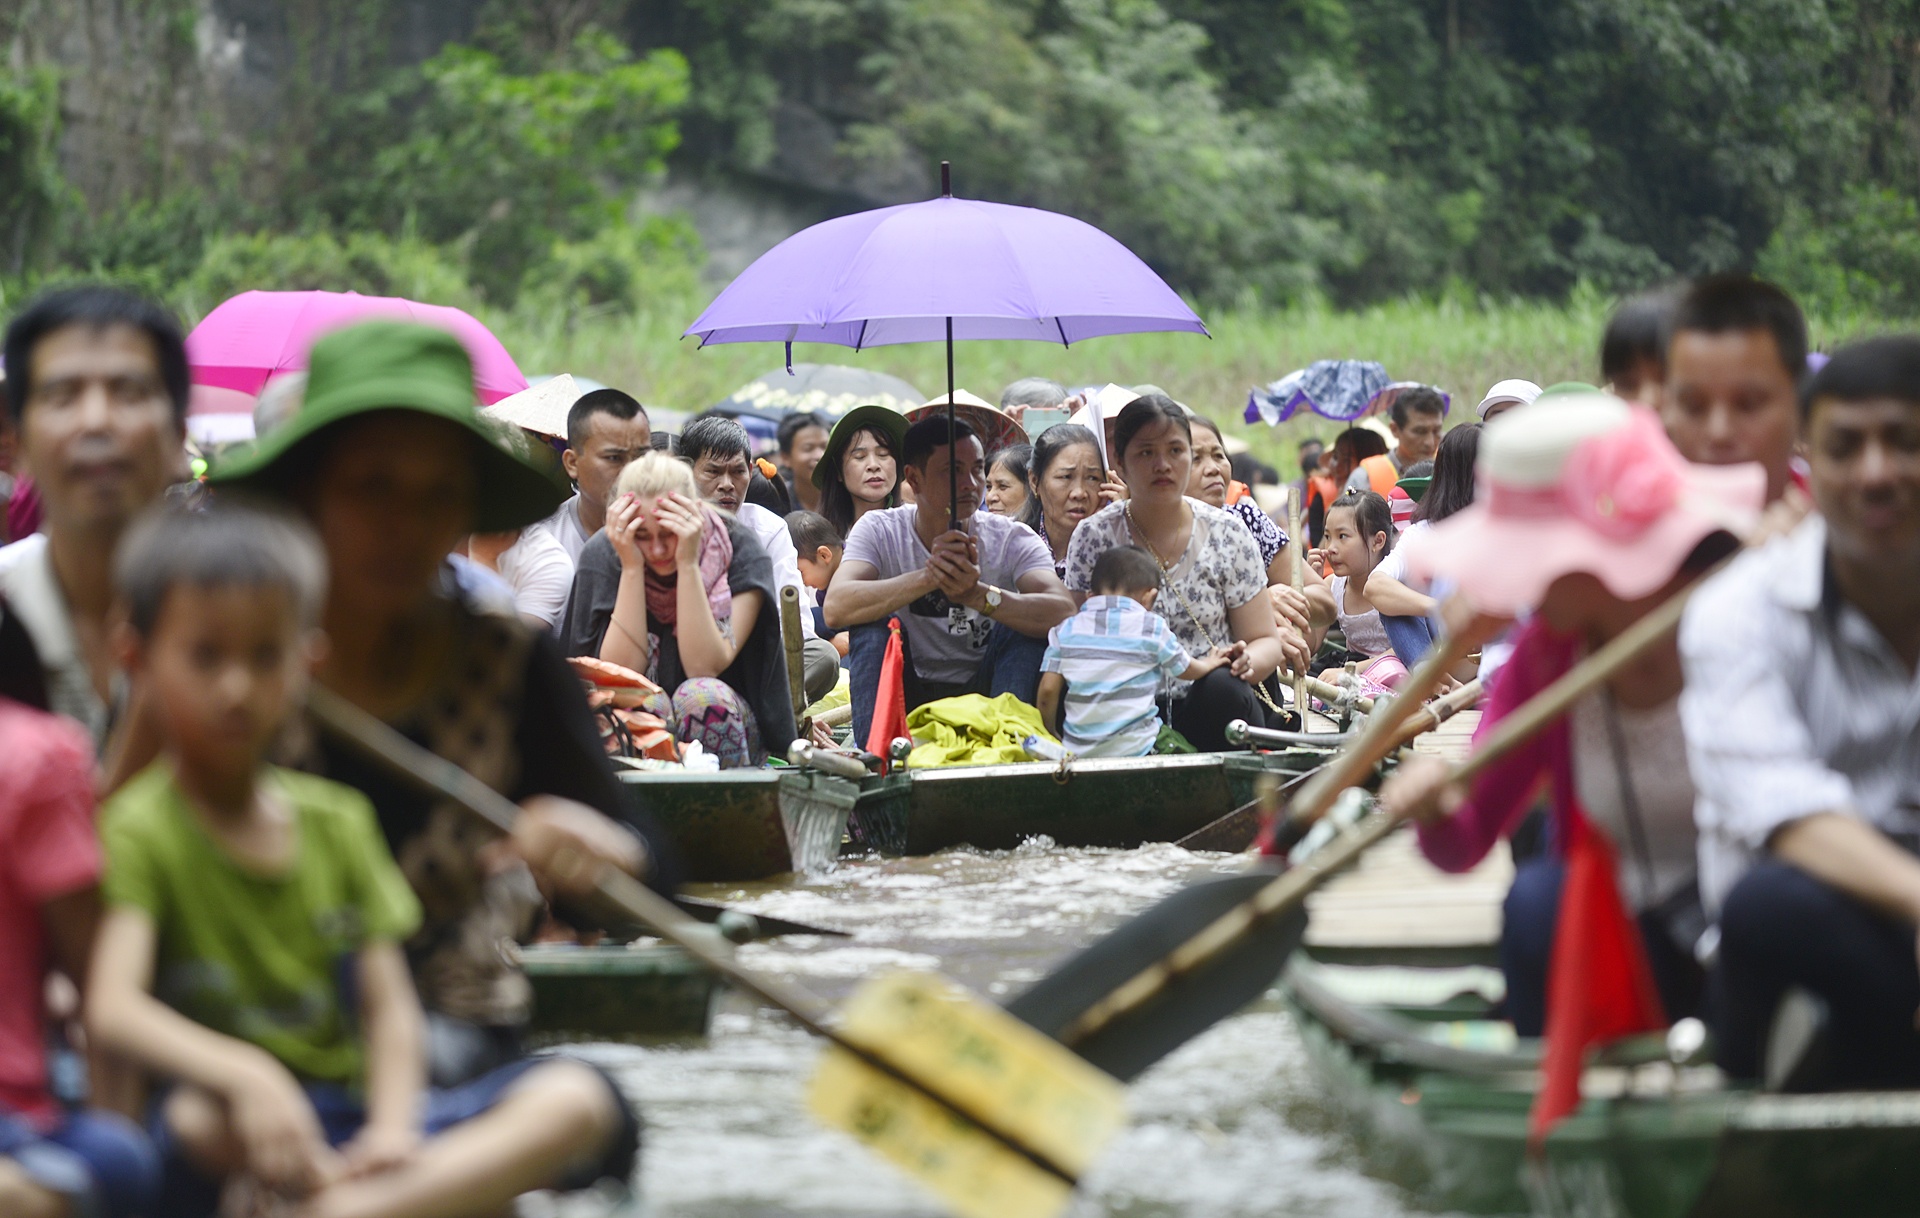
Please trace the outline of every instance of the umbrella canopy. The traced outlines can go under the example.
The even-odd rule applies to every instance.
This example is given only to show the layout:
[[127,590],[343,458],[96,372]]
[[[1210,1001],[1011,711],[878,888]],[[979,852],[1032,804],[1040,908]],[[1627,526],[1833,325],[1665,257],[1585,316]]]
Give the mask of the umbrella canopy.
[[879,371],[844,365],[797,363],[790,372],[783,368],[773,369],[737,389],[712,409],[735,417],[751,412],[775,418],[797,411],[822,412],[836,417],[857,405],[873,404],[904,412],[925,399],[925,395],[905,380]]
[[1376,397],[1392,383],[1383,366],[1376,362],[1352,360],[1322,360],[1295,371],[1263,388],[1256,388],[1250,393],[1244,417],[1249,423],[1264,420],[1270,424],[1282,423],[1303,407],[1335,420],[1350,421],[1366,413]]
[[[952,197],[948,164],[942,163],[942,197],[833,219],[803,230],[758,258],[718,296],[684,334],[708,343],[770,341],[786,343],[789,366],[793,342],[823,342],[856,348],[944,339],[946,345],[948,421],[955,420],[953,343],[958,339],[1024,339],[1068,344],[1086,338],[1124,333],[1174,331],[1208,333],[1199,318],[1157,274],[1116,240],[1078,219],[1040,210]],[[950,467],[949,504],[957,504],[957,467]]]
[[527,382],[508,352],[484,325],[459,308],[417,303],[406,299],[319,291],[290,292],[249,291],[231,298],[212,311],[186,338],[192,383],[254,396],[275,373],[306,369],[308,351],[316,337],[353,323],[378,317],[409,319],[453,333],[469,351],[479,402],[490,404],[527,388]]
[[800,232],[760,257],[725,289],[685,333],[706,344],[750,341],[831,343],[856,348],[947,339],[1026,339],[1068,344],[1095,336],[1154,331],[1207,332],[1201,320],[1156,273],[1115,239],[1078,219],[1030,208],[945,197],[832,219]]

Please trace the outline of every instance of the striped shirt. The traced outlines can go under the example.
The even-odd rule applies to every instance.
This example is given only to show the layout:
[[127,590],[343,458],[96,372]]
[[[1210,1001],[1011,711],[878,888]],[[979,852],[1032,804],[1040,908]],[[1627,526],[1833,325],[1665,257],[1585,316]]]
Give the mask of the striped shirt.
[[1082,757],[1129,757],[1149,754],[1159,733],[1160,721],[1154,700],[1163,683],[1187,669],[1193,661],[1162,618],[1129,597],[1098,594],[1089,598],[1077,613],[1051,630],[1041,671],[1059,674],[1068,685],[1062,711],[1062,741],[1068,750]]
[[1772,833],[1789,822],[1825,811],[1859,816],[1910,849],[1920,842],[1920,682],[1858,608],[1847,602],[1827,573],[1825,521],[1816,515],[1787,535],[1743,556],[1699,591],[1686,610],[1679,637],[1686,682],[1680,705],[1697,799],[1702,897],[1713,913],[1746,868],[1762,855]]

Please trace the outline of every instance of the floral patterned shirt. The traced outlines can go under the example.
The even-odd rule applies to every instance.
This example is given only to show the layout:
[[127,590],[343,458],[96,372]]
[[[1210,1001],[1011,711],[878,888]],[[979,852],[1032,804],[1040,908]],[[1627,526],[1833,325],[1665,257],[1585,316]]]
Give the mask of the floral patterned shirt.
[[[1202,656],[1212,647],[1232,641],[1227,613],[1259,597],[1266,588],[1266,568],[1253,537],[1238,516],[1191,498],[1185,499],[1194,516],[1193,532],[1185,552],[1166,570],[1163,589],[1155,607],[1190,654]],[[1092,594],[1091,571],[1100,554],[1117,545],[1145,545],[1132,533],[1123,502],[1110,505],[1079,522],[1068,547],[1065,582],[1076,593]],[[1191,682],[1173,681],[1170,687],[1173,697],[1183,697]]]
[[1257,544],[1264,570],[1270,567],[1275,557],[1286,545],[1288,540],[1286,535],[1257,503],[1250,498],[1244,498],[1226,506],[1224,510],[1237,516],[1245,525]]

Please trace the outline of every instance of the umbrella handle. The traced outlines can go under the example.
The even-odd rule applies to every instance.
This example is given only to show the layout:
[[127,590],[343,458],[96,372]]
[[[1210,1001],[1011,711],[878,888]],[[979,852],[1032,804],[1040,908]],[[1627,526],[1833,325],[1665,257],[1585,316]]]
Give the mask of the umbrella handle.
[[[949,511],[950,527],[965,533],[965,525],[958,512],[958,478],[955,393],[953,319],[950,315],[945,319],[946,363],[948,389],[946,411],[949,440]],[[943,162],[943,177],[947,164]]]

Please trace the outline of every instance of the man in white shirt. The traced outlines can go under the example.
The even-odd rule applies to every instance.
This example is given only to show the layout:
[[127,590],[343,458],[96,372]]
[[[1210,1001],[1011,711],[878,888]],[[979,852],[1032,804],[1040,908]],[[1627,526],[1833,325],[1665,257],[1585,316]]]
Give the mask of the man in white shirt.
[[1702,897],[1719,919],[1716,1031],[1722,1065],[1737,1078],[1758,1077],[1770,1026],[1785,992],[1806,990],[1824,1007],[1827,1026],[1797,1085],[1833,1088],[1920,1088],[1920,968],[1915,959],[1920,920],[1920,553],[1920,337],[1890,337],[1866,341],[1838,353],[1801,391],[1816,516],[1739,561],[1700,592],[1688,608],[1679,639],[1687,679],[1681,705],[1698,801]]
[[733,514],[752,531],[770,557],[776,587],[798,589],[803,617],[804,693],[810,703],[830,693],[838,679],[839,657],[831,642],[816,636],[810,614],[804,613],[807,601],[796,550],[784,518],[769,510],[744,500],[752,475],[750,438],[739,422],[716,415],[704,415],[689,422],[680,436],[679,456],[690,463],[702,499]]
[[20,435],[21,452],[45,504],[45,532],[0,548],[0,590],[33,638],[54,710],[80,721],[104,753],[116,664],[110,630],[113,555],[122,533],[141,512],[160,501],[168,485],[184,474],[184,422],[188,393],[188,368],[181,331],[172,316],[156,304],[118,289],[89,285],[39,297],[14,319],[5,336],[8,406]]
[[[1051,553],[1030,528],[979,509],[986,476],[984,447],[970,426],[935,415],[908,428],[902,447],[903,482],[913,491],[913,504],[869,512],[858,520],[847,538],[843,559],[827,591],[823,611],[829,627],[851,631],[849,666],[856,741],[867,739],[892,614],[900,616],[907,661],[906,706],[971,691],[994,696],[1008,692],[1033,705],[1049,630],[1074,613],[1075,603],[1055,573]],[[950,479],[957,478],[958,512],[950,514]],[[953,515],[967,522],[964,532],[951,526]]]
[[576,566],[586,541],[603,527],[608,502],[615,481],[624,466],[651,448],[649,417],[638,401],[618,389],[604,388],[582,395],[570,409],[567,422],[568,444],[561,457],[563,468],[577,491],[553,515],[535,526],[551,532]]

